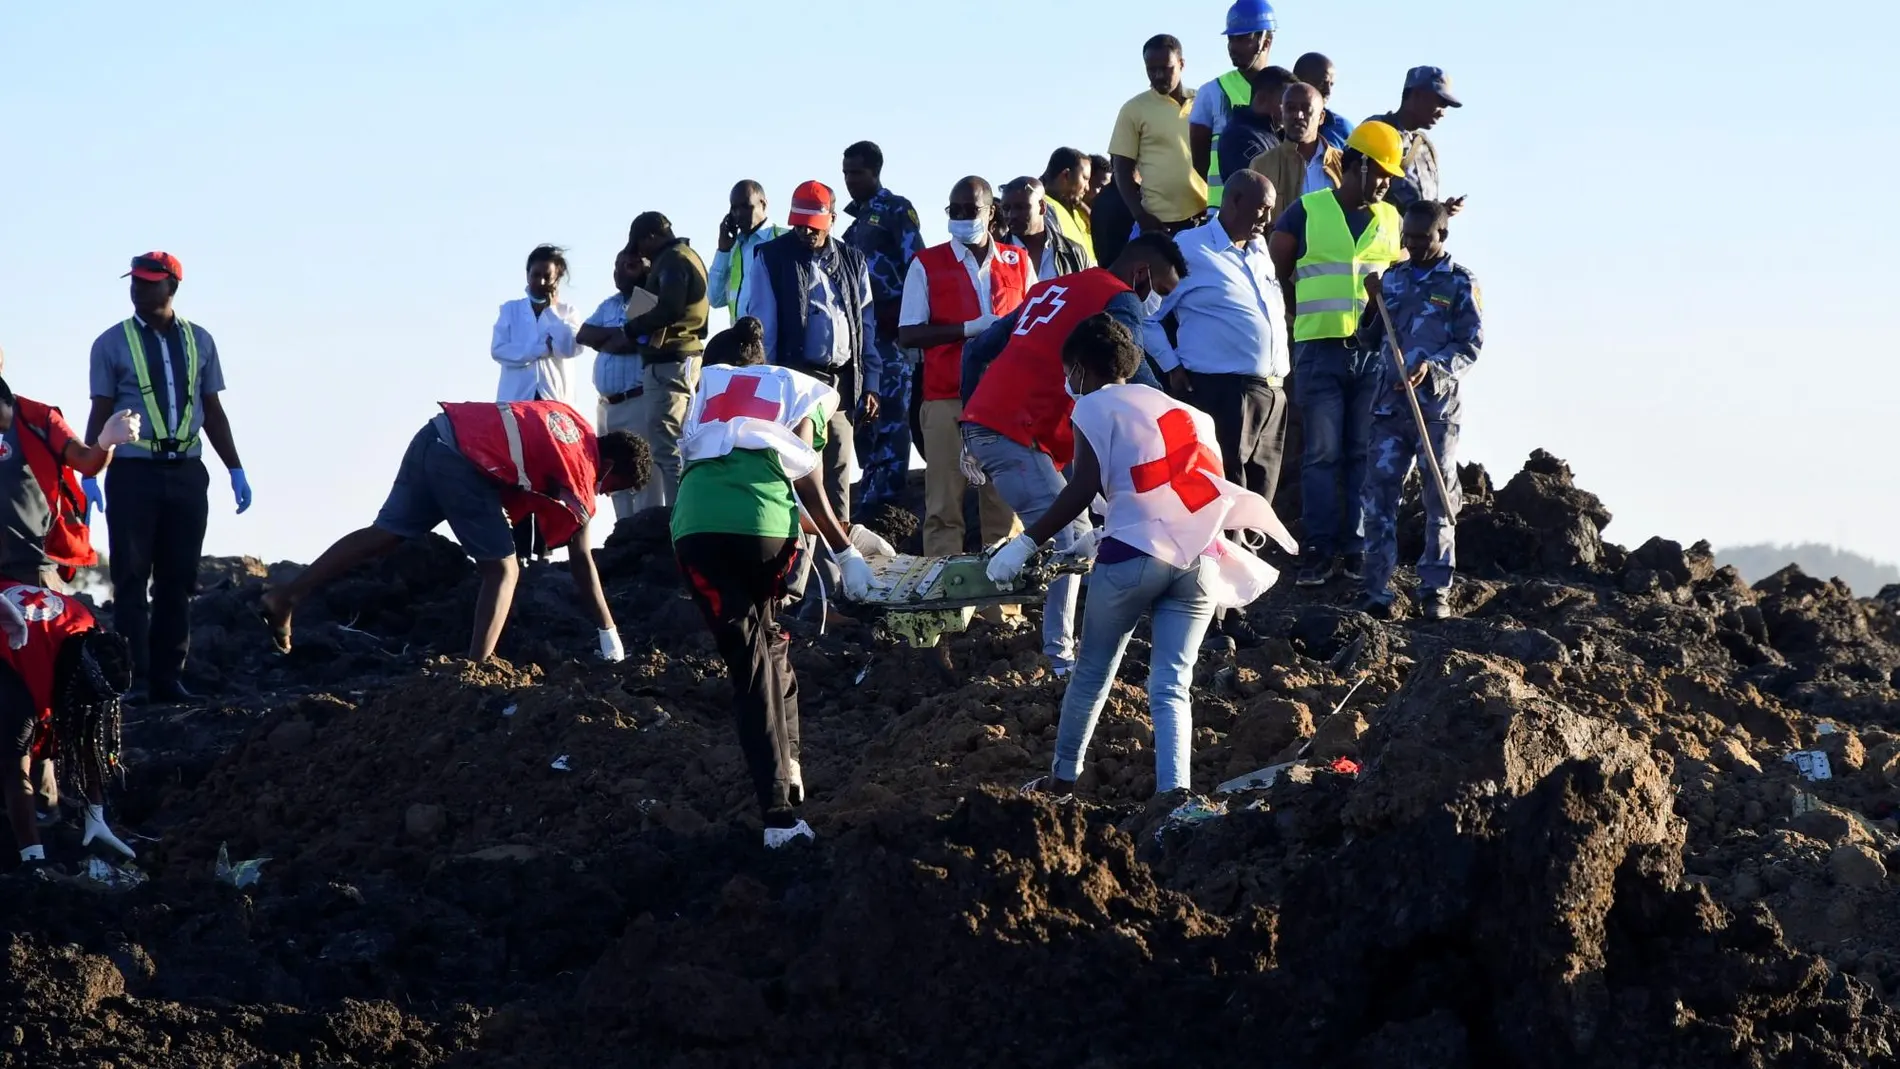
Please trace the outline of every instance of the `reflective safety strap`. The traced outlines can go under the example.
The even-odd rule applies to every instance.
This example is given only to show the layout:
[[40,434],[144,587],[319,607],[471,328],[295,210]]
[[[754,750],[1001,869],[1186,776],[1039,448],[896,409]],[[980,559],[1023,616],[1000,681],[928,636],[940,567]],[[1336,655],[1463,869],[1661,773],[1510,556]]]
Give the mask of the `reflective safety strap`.
[[1351,298],[1331,299],[1297,302],[1296,307],[1296,316],[1338,312],[1356,312],[1363,309],[1365,303]]
[[1296,281],[1309,278],[1333,275],[1348,275],[1353,273],[1354,268],[1352,263],[1346,262],[1322,262],[1296,267],[1295,277]]
[[[161,439],[176,437],[178,431],[191,426],[195,415],[200,358],[194,332],[188,321],[179,316],[176,320],[185,343],[186,363],[186,401],[177,426],[168,425],[165,414],[157,402],[148,364],[136,322],[132,319],[123,320],[122,326],[128,345],[129,355],[146,409],[146,434],[138,441],[154,453],[159,452],[158,444]],[[195,432],[179,444],[179,452],[189,451],[197,443],[199,435]]]
[[497,407],[500,414],[511,460],[517,470],[517,485],[524,490],[532,490],[532,483],[526,470],[523,443],[517,418],[509,402],[497,402]]

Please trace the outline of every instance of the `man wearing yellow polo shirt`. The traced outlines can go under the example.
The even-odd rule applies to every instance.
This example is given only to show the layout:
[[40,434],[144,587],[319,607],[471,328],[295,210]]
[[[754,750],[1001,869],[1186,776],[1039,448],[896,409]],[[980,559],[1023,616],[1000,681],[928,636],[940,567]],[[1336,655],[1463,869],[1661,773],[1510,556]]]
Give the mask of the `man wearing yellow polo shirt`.
[[1091,212],[1087,201],[1093,176],[1091,156],[1073,148],[1063,147],[1054,151],[1041,178],[1050,212],[1056,220],[1056,225],[1065,237],[1080,244],[1086,255],[1085,268],[1095,266]]
[[1194,167],[1189,140],[1189,117],[1195,93],[1182,83],[1184,63],[1180,41],[1169,35],[1157,35],[1145,43],[1142,53],[1151,88],[1125,103],[1117,117],[1109,148],[1113,163],[1115,188],[1133,214],[1140,232],[1173,234],[1199,224],[1205,216],[1208,199],[1207,182]]

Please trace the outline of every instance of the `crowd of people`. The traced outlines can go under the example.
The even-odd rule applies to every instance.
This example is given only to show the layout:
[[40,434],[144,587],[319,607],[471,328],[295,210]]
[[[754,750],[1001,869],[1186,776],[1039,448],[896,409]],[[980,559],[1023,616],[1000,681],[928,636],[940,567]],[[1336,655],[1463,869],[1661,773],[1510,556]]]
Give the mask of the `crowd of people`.
[[[625,656],[587,541],[597,495],[610,495],[617,518],[666,508],[681,572],[731,674],[740,737],[772,846],[804,837],[796,684],[776,613],[814,586],[862,600],[875,581],[870,562],[895,550],[852,518],[914,503],[906,493],[913,449],[922,456],[921,552],[935,557],[987,550],[991,579],[1013,583],[1041,547],[1094,564],[1089,581],[1065,574],[1048,587],[1041,637],[1049,671],[1068,685],[1052,772],[1034,788],[1069,793],[1128,637],[1144,614],[1152,618],[1151,686],[1160,791],[1188,787],[1189,681],[1209,632],[1244,648],[1261,642],[1241,610],[1271,582],[1276,541],[1305,587],[1357,581],[1367,613],[1396,616],[1397,506],[1414,463],[1433,465],[1417,604],[1428,619],[1452,613],[1460,380],[1482,345],[1480,289],[1444,247],[1463,198],[1442,198],[1432,129],[1459,101],[1442,69],[1421,65],[1404,74],[1397,108],[1354,125],[1332,109],[1335,65],[1319,52],[1272,64],[1277,19],[1267,0],[1235,0],[1223,26],[1232,68],[1196,90],[1184,84],[1181,42],[1159,34],[1140,49],[1148,85],[1119,109],[1103,156],[1058,147],[1037,176],[960,178],[944,198],[949,241],[926,247],[914,205],[884,185],[881,148],[862,140],[842,151],[843,198],[817,178],[793,188],[781,227],[759,182],[735,182],[710,266],[661,211],[638,214],[613,265],[614,292],[588,315],[564,300],[565,251],[545,244],[527,255],[524,295],[500,306],[490,351],[500,370],[494,402],[445,402],[411,439],[382,512],[263,598],[261,613],[279,650],[290,650],[295,606],[332,578],[446,522],[483,579],[468,655],[494,654],[523,563],[566,546],[580,610],[598,626],[602,659]],[[63,723],[83,752],[87,836],[125,847],[105,826],[100,790],[120,684],[153,701],[183,701],[190,609],[208,509],[206,442],[227,466],[238,512],[252,499],[220,395],[224,378],[213,336],[172,309],[184,271],[176,256],[155,251],[132,259],[131,317],[103,332],[92,349],[92,408],[81,436],[50,407],[0,391],[0,483],[10,500],[0,554],[0,623],[11,641],[0,669],[0,736],[11,748],[6,805],[23,858],[37,858],[35,788]],[[63,594],[61,571],[95,562],[85,527],[95,506],[109,513],[114,647],[79,603]],[[598,406],[589,419],[577,409],[576,365],[591,349]],[[1285,481],[1298,486],[1297,543],[1271,509]],[[712,335],[712,308],[725,308],[734,326]],[[91,718],[60,713],[67,693]]]

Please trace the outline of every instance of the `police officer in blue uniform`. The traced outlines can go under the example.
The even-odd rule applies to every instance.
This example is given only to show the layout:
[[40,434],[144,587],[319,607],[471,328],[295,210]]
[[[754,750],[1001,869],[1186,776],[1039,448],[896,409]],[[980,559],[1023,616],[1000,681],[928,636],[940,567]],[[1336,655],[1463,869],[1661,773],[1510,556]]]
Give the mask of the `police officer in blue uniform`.
[[913,366],[906,351],[897,346],[899,312],[905,278],[911,259],[924,248],[917,212],[911,202],[882,186],[883,154],[876,144],[863,140],[845,149],[842,172],[850,201],[844,211],[854,220],[843,236],[844,243],[858,250],[866,260],[877,321],[874,350],[864,353],[864,407],[855,450],[863,475],[853,513],[860,515],[880,505],[900,503],[907,476],[914,420]]
[[1382,292],[1406,363],[1407,379],[1400,381],[1375,301],[1360,323],[1359,338],[1362,347],[1385,346],[1381,381],[1375,397],[1363,501],[1365,531],[1364,610],[1383,619],[1396,614],[1390,580],[1397,566],[1397,515],[1403,485],[1416,457],[1423,464],[1415,421],[1401,391],[1410,388],[1416,393],[1448,496],[1449,512],[1429,484],[1422,494],[1425,511],[1425,549],[1418,562],[1421,614],[1435,620],[1451,615],[1449,596],[1455,562],[1455,513],[1462,501],[1455,460],[1461,420],[1460,376],[1477,360],[1482,343],[1481,290],[1470,270],[1454,262],[1446,250],[1449,213],[1444,203],[1420,200],[1405,210],[1401,242],[1410,259],[1367,281],[1369,291]]

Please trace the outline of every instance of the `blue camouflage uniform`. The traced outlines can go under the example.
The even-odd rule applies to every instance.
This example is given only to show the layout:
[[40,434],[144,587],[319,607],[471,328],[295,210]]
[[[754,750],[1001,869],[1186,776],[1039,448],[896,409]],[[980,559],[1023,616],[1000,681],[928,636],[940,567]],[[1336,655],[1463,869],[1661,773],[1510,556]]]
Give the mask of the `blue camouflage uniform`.
[[854,514],[885,504],[899,504],[907,478],[912,435],[909,415],[914,367],[907,352],[897,345],[897,316],[909,263],[924,248],[917,211],[907,199],[882,188],[866,202],[851,202],[844,211],[854,219],[841,240],[860,251],[866,259],[878,322],[874,348],[864,354],[866,392],[878,395],[878,418],[857,430],[856,453],[863,473]]
[[[1423,270],[1406,261],[1387,269],[1382,279],[1384,296],[1410,372],[1427,365],[1429,375],[1416,391],[1453,509],[1447,514],[1429,483],[1421,489],[1426,518],[1425,549],[1417,564],[1423,591],[1449,589],[1455,564],[1455,517],[1462,498],[1455,462],[1461,414],[1458,377],[1477,360],[1482,342],[1481,292],[1474,275],[1447,255]],[[1397,373],[1375,304],[1361,321],[1359,336],[1363,347],[1384,344],[1380,379],[1373,403],[1371,432],[1362,502],[1365,528],[1364,586],[1369,598],[1388,605],[1394,597],[1389,582],[1397,566],[1397,515],[1404,482],[1419,452],[1417,430],[1408,404],[1394,387]]]

